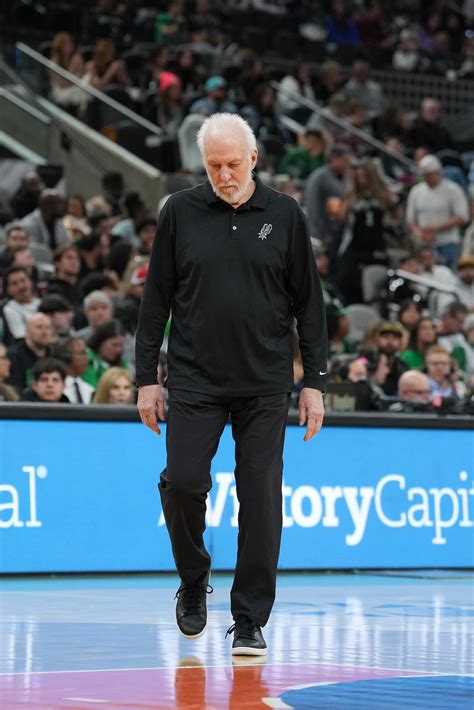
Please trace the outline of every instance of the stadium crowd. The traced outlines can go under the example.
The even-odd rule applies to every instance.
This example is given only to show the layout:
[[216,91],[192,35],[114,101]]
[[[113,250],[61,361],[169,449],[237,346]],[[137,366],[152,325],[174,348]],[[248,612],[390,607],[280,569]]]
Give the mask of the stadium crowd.
[[[472,412],[474,385],[474,155],[458,145],[443,121],[443,105],[437,96],[423,96],[415,113],[392,101],[370,74],[374,59],[397,71],[474,79],[474,2],[430,2],[293,2],[261,0],[221,3],[202,0],[151,3],[98,0],[86,14],[78,36],[64,30],[54,34],[43,49],[52,61],[94,87],[114,95],[160,127],[173,143],[186,116],[238,111],[248,121],[258,138],[261,155],[257,168],[272,185],[296,197],[306,213],[326,303],[329,339],[329,407],[338,410],[353,396],[353,408],[410,412]],[[0,323],[0,400],[124,405],[134,403],[134,338],[149,256],[157,228],[156,206],[150,207],[119,172],[104,174],[101,193],[91,198],[46,189],[39,174],[32,169],[3,211],[0,235],[1,318]],[[94,114],[83,90],[51,72],[48,89],[50,99],[93,125]],[[273,36],[272,51],[277,58],[279,45],[299,47],[290,71],[278,70],[257,46],[269,40]],[[302,386],[302,366],[295,337],[295,403]],[[347,131],[340,120],[386,146],[380,153],[357,132]],[[166,337],[158,373],[163,382],[166,376]],[[312,111],[300,99],[315,100],[322,110]]]

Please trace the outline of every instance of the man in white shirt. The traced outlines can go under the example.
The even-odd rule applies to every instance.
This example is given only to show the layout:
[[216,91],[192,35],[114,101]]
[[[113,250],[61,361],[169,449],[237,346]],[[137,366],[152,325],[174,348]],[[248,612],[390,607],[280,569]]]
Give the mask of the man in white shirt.
[[10,299],[3,308],[3,318],[5,322],[9,336],[7,340],[12,341],[21,339],[25,337],[26,328],[26,324],[29,318],[37,312],[40,303],[40,299],[34,296],[33,288],[33,284],[25,268],[17,266],[12,266],[6,272],[4,276],[4,291],[6,296]]
[[89,363],[85,343],[79,338],[70,337],[60,344],[57,344],[52,351],[54,357],[64,362],[67,374],[65,382],[65,386],[64,393],[72,404],[90,404],[95,390],[90,384],[82,380],[82,376],[87,369]]
[[459,250],[460,238],[460,227],[468,222],[469,218],[467,199],[462,189],[451,181],[444,179],[442,173],[442,166],[438,158],[433,155],[426,155],[420,161],[418,165],[423,181],[412,188],[408,196],[406,212],[406,221],[417,241],[433,245],[440,257],[449,268],[453,268],[456,264]]

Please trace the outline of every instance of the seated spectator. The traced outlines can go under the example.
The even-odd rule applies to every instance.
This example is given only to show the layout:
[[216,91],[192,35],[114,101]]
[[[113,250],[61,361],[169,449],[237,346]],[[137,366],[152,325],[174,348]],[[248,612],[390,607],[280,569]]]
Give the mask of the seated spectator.
[[124,64],[121,60],[116,59],[116,50],[114,45],[109,39],[99,39],[95,46],[93,55],[91,60],[86,64],[84,77],[84,81],[99,90],[104,90],[109,84],[116,84],[121,85],[124,89],[133,86]]
[[106,205],[110,210],[110,216],[116,217],[123,214],[123,201],[125,190],[125,185],[123,177],[120,172],[107,172],[102,179],[102,192],[101,196],[105,201]]
[[87,325],[82,328],[75,333],[76,337],[86,340],[90,337],[98,327],[103,325],[112,320],[113,312],[112,300],[104,291],[96,290],[88,294],[84,299],[84,303],[83,312],[86,319]]
[[308,129],[302,137],[301,142],[301,146],[292,148],[287,151],[280,162],[278,168],[278,172],[282,174],[287,174],[294,178],[306,179],[312,172],[325,164],[326,139],[321,131],[316,129]]
[[315,256],[316,265],[320,278],[324,301],[325,304],[334,303],[342,306],[343,302],[343,297],[335,283],[331,279],[329,273],[329,261],[326,249],[321,246],[317,245],[313,247],[313,252]]
[[402,399],[419,402],[428,403],[431,398],[431,388],[429,379],[424,373],[417,370],[406,370],[400,377],[398,384],[398,396]]
[[470,78],[474,77],[474,35],[471,31],[471,36],[466,36],[464,43],[462,62],[461,66],[458,72],[458,76],[461,78]]
[[474,255],[463,257],[457,261],[457,276],[455,284],[456,293],[461,302],[470,310],[474,310]]
[[338,355],[349,354],[355,352],[355,346],[346,338],[350,331],[350,324],[346,314],[346,309],[338,307],[336,304],[330,303],[326,305],[326,315],[328,334],[328,340],[329,344],[328,353],[329,361]]
[[452,358],[456,361],[461,371],[466,378],[466,383],[474,392],[474,313],[471,313],[465,317],[463,328],[465,338],[465,342],[455,346],[451,353]]
[[423,244],[416,250],[416,258],[420,265],[419,275],[428,277],[443,285],[452,286],[455,280],[454,274],[447,266],[437,263],[437,256],[433,246],[427,244]]
[[2,277],[7,269],[9,267],[13,265],[15,254],[19,250],[27,248],[29,243],[28,235],[26,231],[18,222],[7,225],[5,237],[4,248],[0,252],[0,277]]
[[32,376],[31,372],[34,365],[38,360],[47,356],[51,345],[53,341],[53,331],[50,319],[48,316],[42,313],[37,313],[30,317],[26,325],[25,339],[15,343],[9,348],[8,353],[11,363],[11,372],[7,380],[8,384],[13,385],[19,393],[32,382]]
[[76,244],[80,260],[80,268],[78,276],[78,281],[80,282],[91,273],[103,271],[102,249],[101,238],[99,234],[93,232],[83,236],[76,241]]
[[366,110],[369,120],[382,115],[385,107],[385,99],[381,85],[369,78],[370,70],[368,63],[364,61],[356,61],[353,65],[350,79],[345,86],[344,90],[348,97],[354,100]]
[[172,137],[176,136],[185,114],[184,105],[184,98],[181,78],[174,73],[169,71],[161,71],[159,79],[159,91],[154,91],[148,98],[146,111],[151,121],[157,123],[168,136]]
[[3,293],[9,299],[3,307],[2,312],[6,333],[4,336],[4,341],[7,345],[13,341],[21,339],[25,337],[26,325],[28,318],[37,312],[41,300],[34,294],[33,283],[25,268],[18,266],[11,266],[5,273],[3,279]]
[[382,388],[387,397],[396,395],[398,381],[401,375],[408,367],[399,356],[402,346],[404,332],[402,326],[397,323],[389,321],[382,321],[376,330],[375,341],[376,348],[387,356],[390,371]]
[[35,210],[38,206],[40,195],[44,189],[44,185],[37,173],[34,171],[29,171],[23,178],[20,187],[11,199],[10,204],[16,219],[21,219]]
[[463,346],[465,340],[463,332],[464,322],[468,312],[467,305],[453,300],[442,312],[438,335],[438,344],[445,348],[451,353],[455,347],[459,345]]
[[285,75],[279,84],[281,90],[278,94],[278,106],[282,113],[290,114],[301,106],[301,101],[297,100],[303,98],[312,101],[316,101],[316,98],[313,86],[310,65],[303,63],[296,65],[292,73]]
[[345,81],[344,71],[342,66],[338,62],[331,60],[327,60],[320,66],[320,74],[316,88],[317,101],[324,105],[328,103],[332,96],[339,93],[343,88]]
[[147,217],[137,224],[136,228],[138,243],[138,248],[137,252],[139,256],[143,256],[148,257],[151,253],[157,227],[157,220],[151,217]]
[[399,310],[397,315],[399,323],[404,327],[410,335],[416,327],[422,315],[422,307],[420,303],[412,299],[408,299],[401,302]]
[[269,84],[262,84],[256,87],[251,102],[242,107],[240,111],[241,116],[248,122],[258,140],[262,140],[265,138],[277,138],[283,145],[290,142],[290,135],[288,130],[285,126],[282,121],[276,105],[276,90]]
[[425,355],[428,349],[436,343],[437,336],[434,324],[430,317],[422,317],[411,332],[408,348],[401,353],[400,358],[407,364],[410,369],[415,369],[422,370],[425,365]]
[[452,137],[448,130],[441,125],[441,106],[438,100],[431,98],[424,98],[421,104],[420,115],[415,121],[413,132],[413,142],[415,146],[423,146],[429,149],[433,153],[453,147],[453,142]]
[[237,105],[227,97],[227,82],[222,76],[216,75],[208,78],[204,85],[204,89],[206,96],[198,99],[191,104],[189,113],[194,114],[201,114],[207,116],[217,113],[238,113]]
[[127,195],[124,201],[124,205],[127,212],[127,218],[116,223],[112,229],[111,234],[112,238],[119,237],[128,241],[134,246],[138,246],[138,239],[136,229],[137,225],[148,217],[148,209],[138,193],[132,192]]
[[82,376],[86,371],[89,365],[89,360],[85,343],[81,339],[74,337],[69,337],[64,341],[55,345],[52,350],[51,355],[63,362],[67,373],[65,383],[65,388],[64,392],[71,403],[78,404],[90,404],[95,390],[91,385],[83,380]]
[[71,334],[71,327],[73,316],[73,309],[71,303],[65,298],[58,294],[46,294],[42,299],[38,308],[38,312],[43,313],[49,316],[53,328],[54,338],[55,342]]
[[28,232],[31,243],[45,244],[53,251],[58,247],[69,242],[68,233],[61,220],[64,215],[64,201],[59,192],[49,189],[45,189],[41,194],[39,199],[38,208],[31,213],[25,216],[21,221],[21,226]]
[[71,244],[67,244],[55,250],[53,259],[55,270],[55,275],[48,285],[48,293],[62,295],[72,306],[76,310],[81,306],[82,300],[78,287],[78,280],[81,264],[78,250],[76,246]]
[[101,377],[97,389],[92,401],[93,404],[101,404],[124,405],[133,404],[135,400],[133,383],[129,374],[125,369],[118,367],[110,367]]
[[360,44],[360,39],[355,22],[353,20],[346,0],[332,0],[331,5],[330,14],[326,17],[327,42],[342,45],[356,45]]
[[[81,55],[76,49],[73,38],[69,32],[60,32],[53,37],[50,56],[50,61],[79,78],[84,75],[85,67],[84,61]],[[54,71],[50,71],[50,97],[53,102],[67,109],[73,109],[73,111],[83,108],[88,98],[86,92]]]
[[406,212],[406,221],[419,244],[427,243],[433,245],[439,256],[449,268],[453,268],[456,263],[460,240],[460,227],[468,222],[468,203],[464,192],[459,186],[452,182],[443,178],[441,162],[435,155],[427,155],[421,159],[418,166],[423,177],[423,181],[411,188],[408,196]]
[[63,223],[67,230],[71,241],[75,241],[82,236],[90,233],[91,227],[88,222],[87,217],[86,205],[83,197],[78,194],[74,194],[67,197],[66,204],[65,215],[63,219]]
[[115,309],[115,316],[122,324],[128,333],[134,336],[137,329],[139,313],[145,283],[148,271],[148,265],[143,265],[136,268],[132,273],[127,294],[124,298],[117,302]]
[[104,372],[111,366],[117,366],[128,370],[128,363],[123,357],[123,353],[125,342],[125,331],[122,325],[116,320],[111,320],[95,329],[93,333],[87,341],[87,351],[89,359],[89,365],[82,378],[96,389],[99,381]]
[[66,373],[63,363],[59,360],[49,357],[40,360],[36,362],[32,369],[32,382],[31,386],[24,389],[22,393],[22,400],[26,401],[48,403],[70,403],[64,393]]
[[10,376],[11,366],[11,362],[8,356],[6,346],[0,342],[0,402],[17,401],[19,396],[14,387],[6,383],[6,381]]
[[444,348],[438,345],[435,345],[427,350],[425,357],[426,369],[431,390],[431,395],[432,399],[436,397],[457,397],[458,395],[451,381],[451,376],[452,364],[449,352]]
[[416,72],[426,68],[428,63],[419,50],[416,38],[416,33],[406,27],[400,34],[400,40],[392,58],[392,65],[395,70],[405,72]]

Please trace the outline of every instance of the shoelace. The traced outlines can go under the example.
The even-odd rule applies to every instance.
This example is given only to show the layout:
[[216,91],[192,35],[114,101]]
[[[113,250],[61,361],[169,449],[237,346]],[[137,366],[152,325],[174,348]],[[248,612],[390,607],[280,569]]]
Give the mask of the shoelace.
[[203,599],[203,594],[209,594],[213,592],[213,587],[210,585],[205,585],[201,583],[197,583],[189,585],[182,585],[178,590],[175,596],[175,599],[182,599],[186,607],[183,615],[194,615],[200,613]]
[[233,633],[237,629],[238,637],[245,638],[251,640],[255,640],[255,632],[258,627],[251,621],[242,621],[236,622],[230,626],[226,633],[225,639],[229,635]]

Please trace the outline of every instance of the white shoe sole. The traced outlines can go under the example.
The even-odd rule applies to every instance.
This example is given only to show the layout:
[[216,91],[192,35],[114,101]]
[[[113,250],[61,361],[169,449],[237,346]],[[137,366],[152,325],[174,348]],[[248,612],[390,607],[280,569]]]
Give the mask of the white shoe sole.
[[267,648],[263,649],[259,649],[251,647],[241,647],[237,648],[232,648],[231,653],[232,656],[265,656],[268,652]]
[[188,635],[183,632],[178,626],[179,633],[185,638],[189,640],[196,640],[202,637],[204,634],[207,628],[207,623],[206,625],[202,631],[195,635]]

